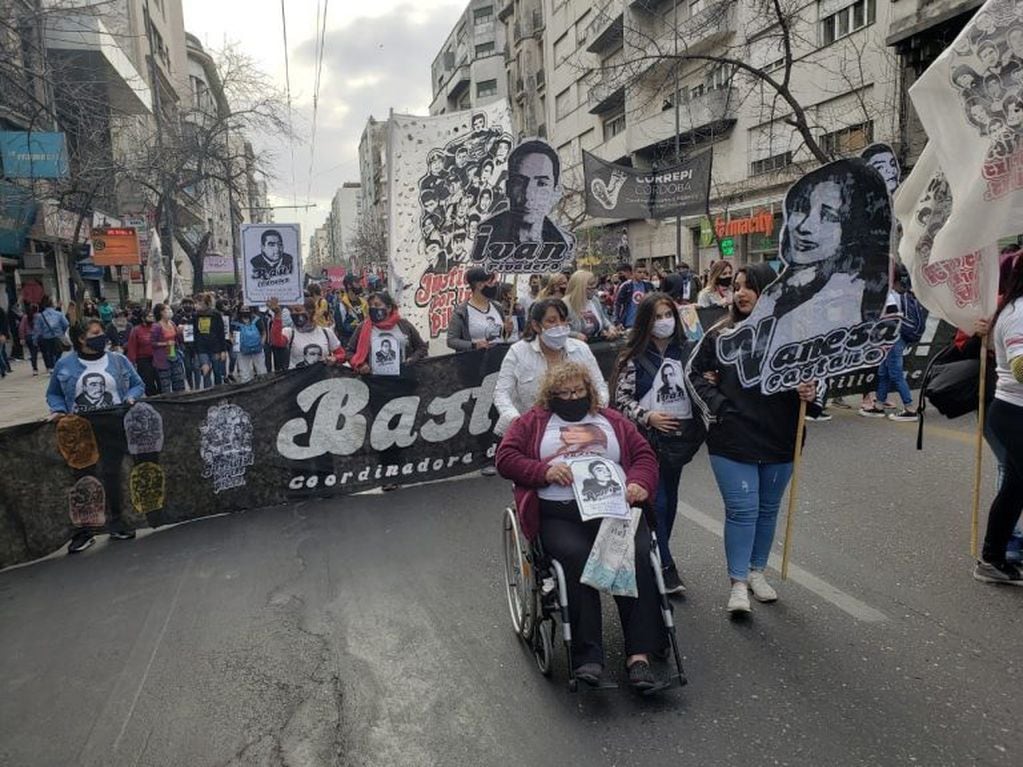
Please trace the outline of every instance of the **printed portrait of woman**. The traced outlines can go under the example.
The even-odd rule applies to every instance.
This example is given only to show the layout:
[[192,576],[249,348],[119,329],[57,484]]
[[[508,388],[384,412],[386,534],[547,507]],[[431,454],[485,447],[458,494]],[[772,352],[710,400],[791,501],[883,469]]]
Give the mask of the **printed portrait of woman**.
[[776,319],[766,358],[771,361],[774,351],[789,343],[826,335],[835,329],[852,327],[862,322],[875,320],[882,314],[888,290],[888,265],[892,220],[891,201],[885,178],[862,158],[852,158],[831,163],[804,176],[787,191],[784,204],[785,218],[781,237],[780,258],[784,265],[777,279],[764,292],[747,322],[753,325],[770,316]]

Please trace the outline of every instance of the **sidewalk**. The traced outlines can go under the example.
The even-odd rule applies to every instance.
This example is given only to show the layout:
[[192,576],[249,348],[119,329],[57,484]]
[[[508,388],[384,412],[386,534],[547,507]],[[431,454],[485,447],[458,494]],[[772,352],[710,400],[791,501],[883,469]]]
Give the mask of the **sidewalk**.
[[40,374],[33,378],[30,362],[11,359],[13,372],[0,380],[0,427],[8,426],[44,418],[49,412],[45,402],[45,393],[49,379],[40,356],[39,363]]

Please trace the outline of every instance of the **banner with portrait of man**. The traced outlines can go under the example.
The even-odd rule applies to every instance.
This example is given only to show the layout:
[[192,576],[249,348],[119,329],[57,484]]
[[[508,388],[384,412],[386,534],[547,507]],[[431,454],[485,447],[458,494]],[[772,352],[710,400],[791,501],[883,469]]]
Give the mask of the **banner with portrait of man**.
[[240,228],[241,242],[241,270],[243,278],[245,302],[250,305],[264,306],[269,299],[276,297],[283,304],[297,304],[302,302],[304,295],[302,263],[300,249],[300,224],[242,224]]
[[403,316],[433,339],[446,332],[454,306],[469,297],[464,275],[480,223],[500,209],[506,198],[508,159],[513,148],[508,102],[503,101],[468,111],[427,117],[394,114],[389,121],[388,148],[389,194],[389,287],[401,304]]
[[891,198],[885,178],[863,158],[850,158],[830,163],[803,176],[786,192],[779,255],[782,266],[779,276],[764,289],[748,318],[717,338],[718,361],[735,366],[744,387],[758,386],[765,395],[795,388],[799,383],[828,378],[879,364],[898,337],[900,318],[882,316],[888,292],[889,253],[892,228]]

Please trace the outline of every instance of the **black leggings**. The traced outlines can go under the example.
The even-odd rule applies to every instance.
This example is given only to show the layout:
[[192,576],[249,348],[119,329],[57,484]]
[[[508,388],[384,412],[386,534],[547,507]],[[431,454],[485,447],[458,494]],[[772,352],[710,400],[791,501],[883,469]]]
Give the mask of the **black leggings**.
[[[546,553],[559,561],[564,570],[569,594],[569,608],[573,639],[572,645],[573,663],[577,667],[585,663],[604,663],[600,592],[579,582],[600,525],[600,520],[585,522],[581,520],[575,502],[540,501],[541,518],[540,535]],[[635,540],[638,598],[615,597],[624,634],[626,655],[631,655],[661,651],[667,646],[667,635],[659,611],[657,588],[649,558],[650,536],[645,520],[641,519]]]
[[982,555],[985,561],[1000,563],[1005,561],[1006,547],[1023,508],[1023,408],[996,398],[991,406],[988,419],[988,426],[995,437],[1005,448],[1004,476],[998,493],[992,503],[989,514]]

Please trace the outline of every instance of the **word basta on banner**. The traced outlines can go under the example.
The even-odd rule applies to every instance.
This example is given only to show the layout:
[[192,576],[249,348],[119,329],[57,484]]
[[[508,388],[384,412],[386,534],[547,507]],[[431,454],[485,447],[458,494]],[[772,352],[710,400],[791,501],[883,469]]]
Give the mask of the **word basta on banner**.
[[644,170],[610,163],[584,151],[583,158],[587,214],[594,217],[630,219],[658,219],[672,216],[698,214],[706,211],[710,187],[712,153],[708,151],[675,165],[654,170]]

